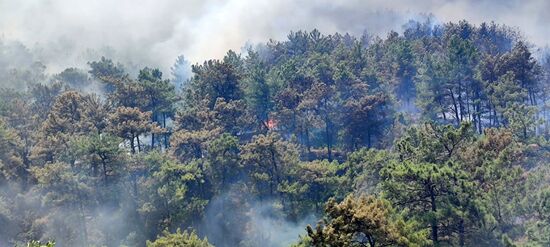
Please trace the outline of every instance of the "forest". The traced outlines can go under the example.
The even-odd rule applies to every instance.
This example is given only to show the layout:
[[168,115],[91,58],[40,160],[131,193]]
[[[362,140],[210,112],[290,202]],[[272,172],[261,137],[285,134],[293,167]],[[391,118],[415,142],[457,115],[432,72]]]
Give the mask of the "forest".
[[[69,67],[51,75],[40,61],[31,59],[27,67],[0,65],[0,246],[54,247],[99,246],[195,247],[272,246],[306,247],[459,246],[523,247],[550,246],[550,52],[535,48],[518,29],[492,22],[475,25],[466,21],[437,24],[411,20],[400,33],[391,31],[382,37],[370,35],[356,36],[346,33],[324,34],[317,30],[289,32],[286,40],[272,40],[248,47],[240,52],[229,50],[224,57],[190,65],[182,55],[175,62],[170,73],[163,73],[153,64],[133,72],[128,65],[107,57],[87,62],[87,67]],[[13,49],[26,50],[23,45],[0,41],[0,56],[8,56]],[[180,73],[188,65],[191,76]]]

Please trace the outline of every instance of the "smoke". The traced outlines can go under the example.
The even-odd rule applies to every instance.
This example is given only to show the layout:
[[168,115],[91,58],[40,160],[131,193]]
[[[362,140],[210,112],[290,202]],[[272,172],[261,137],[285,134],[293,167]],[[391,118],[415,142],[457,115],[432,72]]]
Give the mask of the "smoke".
[[318,220],[312,214],[297,222],[292,222],[277,214],[277,202],[262,203],[258,202],[252,205],[250,212],[251,217],[250,224],[251,228],[256,230],[247,236],[248,239],[255,240],[256,243],[263,244],[263,246],[281,247],[286,246],[290,246],[298,240],[300,235],[305,235],[305,227],[308,225],[313,225]]
[[189,61],[187,61],[183,55],[181,55],[177,57],[176,61],[172,67],[171,68],[171,74],[172,78],[171,81],[174,85],[177,91],[180,91],[184,86],[188,79],[192,78],[192,74],[191,65]]
[[[131,74],[145,66],[160,67],[166,76],[181,77],[181,83],[190,76],[189,64],[223,56],[228,49],[239,50],[245,44],[252,46],[270,39],[283,40],[291,30],[310,30],[317,27],[322,33],[347,32],[359,36],[366,31],[375,35],[383,35],[390,30],[399,30],[408,20],[421,17],[421,13],[432,13],[441,22],[456,21],[465,19],[475,24],[492,21],[519,28],[529,40],[541,48],[549,44],[550,30],[547,26],[550,21],[550,1],[542,0],[523,1],[517,0],[467,0],[461,1],[411,0],[347,0],[343,1],[315,0],[294,1],[290,0],[271,1],[267,0],[190,0],[186,1],[170,0],[106,0],[84,1],[58,0],[0,0],[0,88],[9,85],[17,88],[24,87],[23,81],[44,80],[43,68],[39,63],[46,65],[47,74],[56,74],[68,67],[87,68],[86,62],[96,60],[103,56],[122,62]],[[211,200],[200,231],[218,246],[233,246],[240,243],[247,243],[252,246],[284,246],[297,239],[308,223],[315,223],[312,216],[294,223],[281,213],[280,203],[276,201],[260,201],[233,190]],[[17,220],[9,219],[9,215],[23,215],[30,218],[43,214],[45,209],[35,192],[13,197],[16,193],[7,188],[0,188],[0,225],[5,226]],[[124,209],[116,212],[109,208],[101,208],[87,214],[91,238],[98,239],[121,239],[117,235],[126,236],[126,222],[129,217]],[[30,227],[23,225],[0,232],[0,247],[9,244],[1,242],[19,232],[18,227]],[[50,222],[65,222],[71,219],[64,216],[79,215],[77,211],[65,209]],[[84,92],[98,92],[97,83],[91,83],[89,87],[83,88]],[[177,66],[173,66],[180,54],[185,54],[185,59]],[[55,229],[44,225],[47,235],[57,235],[46,231]]]
[[[143,244],[132,230],[137,230],[132,225],[136,216],[129,203],[130,198],[123,193],[119,193],[122,199],[120,205],[105,204],[96,206],[92,201],[84,202],[83,209],[74,204],[52,205],[44,200],[49,196],[39,186],[35,186],[23,189],[17,184],[0,185],[0,225],[9,227],[0,227],[0,246],[26,246],[26,241],[32,239],[46,242],[55,239],[57,246],[122,246],[139,246]],[[105,187],[106,190],[116,190],[116,188]]]
[[237,185],[232,187],[229,191],[213,198],[210,202],[206,211],[204,219],[199,229],[201,234],[206,236],[211,243],[218,247],[243,246],[254,246],[277,247],[289,246],[297,241],[300,235],[305,234],[305,226],[316,223],[316,217],[312,214],[297,221],[291,221],[284,215],[282,206],[280,202],[275,200],[260,200],[251,196],[251,192],[244,192],[242,187]]
[[519,28],[525,32],[527,38],[539,46],[544,46],[550,38],[550,31],[546,26],[550,19],[546,13],[550,6],[550,2],[543,0],[524,1],[516,0],[501,1],[497,0],[436,1],[430,0],[409,1],[405,0],[389,1],[376,0],[318,1],[311,0],[301,1],[284,0],[280,1],[256,0],[195,0],[181,1],[173,0],[111,1],[107,0],[87,1],[52,0],[44,1],[22,0],[1,0],[0,5],[0,33],[4,40],[19,40],[32,50],[40,61],[44,62],[51,71],[58,71],[65,67],[81,67],[91,58],[106,55],[127,64],[135,62],[129,67],[158,66],[167,74],[179,54],[184,54],[193,64],[211,58],[219,58],[229,49],[238,50],[246,42],[258,43],[270,39],[283,40],[290,30],[319,28],[323,33],[344,32],[360,35],[366,30],[371,33],[381,35],[392,29],[399,31],[402,24],[421,13],[432,13],[443,22],[465,19],[476,24],[485,21],[494,21]]

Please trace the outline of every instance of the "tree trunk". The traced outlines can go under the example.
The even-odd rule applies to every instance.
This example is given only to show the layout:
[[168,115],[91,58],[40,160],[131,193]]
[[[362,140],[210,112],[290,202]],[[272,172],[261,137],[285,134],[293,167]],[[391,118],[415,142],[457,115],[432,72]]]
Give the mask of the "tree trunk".
[[330,120],[329,120],[328,116],[325,116],[325,129],[327,146],[328,158],[329,161],[332,161],[332,143],[330,130],[331,126]]
[[168,149],[168,132],[166,130],[166,113],[163,113],[163,128],[165,129],[164,136],[164,143],[165,149]]
[[446,117],[446,113],[444,109],[445,109],[441,101],[441,99],[436,100],[438,101],[440,108],[441,106],[441,110],[442,116],[444,121],[446,122],[447,118]]
[[130,141],[131,151],[132,155],[133,154],[137,153],[135,151],[135,145],[134,141],[135,137],[133,133],[132,136],[132,137]]
[[84,246],[88,246],[88,235],[87,231],[86,218],[84,213],[83,202],[82,196],[80,190],[76,189],[77,190],[78,204],[78,208],[81,219],[81,227]]
[[[270,151],[271,157],[271,161],[273,165],[274,174],[273,175],[275,178],[275,182],[276,180],[277,185],[281,184],[280,178],[279,175],[279,171],[277,163],[276,155],[275,152],[272,147],[272,149]],[[273,188],[271,188],[271,193],[273,196]],[[282,193],[281,195],[281,199],[283,197]]]
[[494,123],[494,127],[499,127],[500,123],[499,124],[499,119],[496,111],[496,107],[494,108],[493,109]]
[[465,232],[464,221],[462,218],[459,223],[459,245],[460,247],[464,247],[465,245]]
[[106,161],[104,157],[102,155],[101,159],[103,171],[104,183],[106,186],[107,184],[107,178]]
[[[151,148],[154,149],[155,145],[155,133],[151,133]],[[155,123],[156,117],[155,118],[156,114],[154,112],[152,115],[152,122]]]
[[332,161],[332,136],[330,131],[331,131],[332,126],[332,122],[330,119],[327,107],[327,105],[326,100],[323,104],[325,109],[325,132],[327,140],[327,144],[328,160],[331,161]]
[[[434,246],[439,246],[438,237],[438,223],[436,218],[434,217],[431,221],[431,233]],[[432,188],[430,188],[430,196],[431,210],[435,216],[437,210],[436,201],[435,195]]]
[[139,137],[139,136],[138,134],[136,138],[137,140],[138,148],[138,152],[142,153],[141,152],[142,150],[141,149],[141,145]]
[[478,125],[479,134],[482,134],[483,129],[482,124],[482,116],[480,103],[478,101],[476,108],[476,113],[477,117]]
[[464,104],[462,98],[462,91],[461,89],[462,87],[460,82],[457,95],[458,105],[459,106],[458,108],[460,112],[459,117],[460,115],[460,122],[462,122],[464,118],[465,111],[464,108]]
[[459,115],[459,111],[457,103],[453,92],[452,89],[449,89],[453,105],[455,116],[457,122],[457,126],[460,126],[461,120]]
[[309,128],[306,128],[305,131],[305,135],[306,141],[305,139],[307,154],[307,156],[310,161],[314,158],[311,152],[311,147],[309,133]]

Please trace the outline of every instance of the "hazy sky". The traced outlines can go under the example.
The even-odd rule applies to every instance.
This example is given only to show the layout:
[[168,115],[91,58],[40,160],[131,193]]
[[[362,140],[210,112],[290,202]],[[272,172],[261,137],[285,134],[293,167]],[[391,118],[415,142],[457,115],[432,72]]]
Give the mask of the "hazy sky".
[[4,40],[19,40],[30,47],[39,47],[46,58],[51,56],[49,63],[78,63],[85,49],[99,50],[107,46],[116,50],[116,57],[122,60],[168,68],[179,54],[183,54],[193,62],[199,62],[205,59],[221,57],[228,49],[238,50],[247,42],[264,42],[271,38],[284,39],[290,30],[319,28],[322,32],[349,32],[360,35],[365,29],[372,33],[382,34],[391,29],[399,30],[402,24],[422,13],[432,13],[441,22],[454,21],[465,19],[477,24],[483,21],[494,21],[519,28],[529,40],[539,46],[548,45],[550,38],[550,0],[467,0],[463,1],[409,0],[349,0],[345,1],[327,0],[218,0],[28,0],[0,0],[0,34]]

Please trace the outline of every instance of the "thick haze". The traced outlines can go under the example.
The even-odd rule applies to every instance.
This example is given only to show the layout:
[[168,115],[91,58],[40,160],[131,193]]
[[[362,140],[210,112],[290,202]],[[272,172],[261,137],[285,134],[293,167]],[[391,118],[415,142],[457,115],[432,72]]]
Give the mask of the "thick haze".
[[204,0],[116,0],[0,0],[0,33],[4,40],[17,40],[22,42],[34,52],[53,71],[69,66],[82,66],[84,62],[101,54],[125,62],[132,61],[139,66],[147,65],[158,66],[167,71],[178,55],[183,54],[193,63],[207,59],[220,57],[229,49],[239,50],[247,42],[264,42],[270,39],[284,39],[291,30],[319,28],[324,33],[343,32],[361,34],[366,30],[371,33],[382,34],[390,29],[399,30],[402,24],[422,13],[431,13],[441,22],[467,20],[477,24],[483,21],[492,21],[519,28],[528,40],[539,46],[546,46],[550,38],[550,1],[542,0],[525,1],[519,0],[468,0],[464,1],[408,0],[352,0],[344,1],[322,0],[279,0],[230,0],[226,1]]

